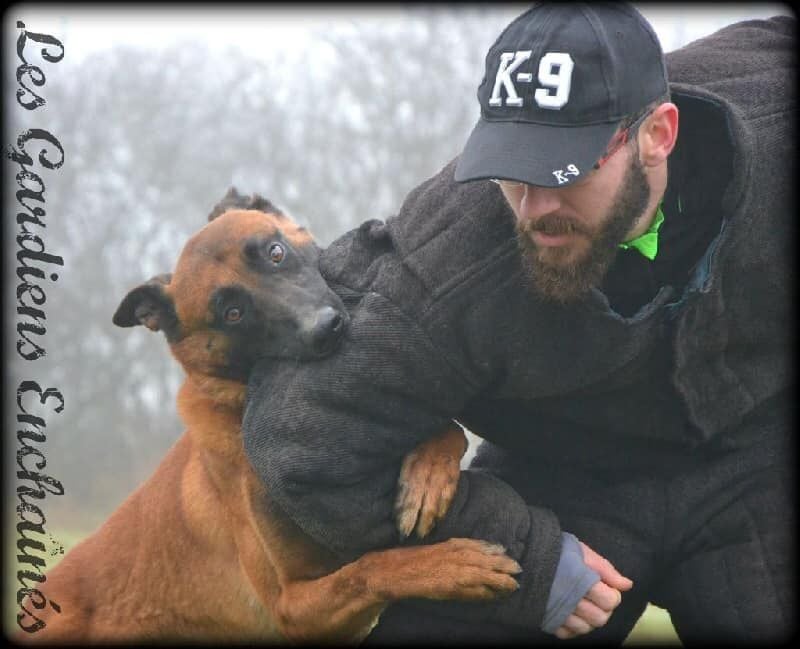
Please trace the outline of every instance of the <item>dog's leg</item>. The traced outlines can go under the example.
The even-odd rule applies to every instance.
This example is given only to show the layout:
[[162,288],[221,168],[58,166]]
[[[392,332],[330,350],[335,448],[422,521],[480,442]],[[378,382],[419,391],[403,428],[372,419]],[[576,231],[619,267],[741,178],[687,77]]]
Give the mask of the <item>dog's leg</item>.
[[443,432],[421,444],[404,458],[398,482],[398,489],[395,505],[395,518],[398,529],[405,538],[415,530],[419,538],[425,537],[439,519],[444,517],[455,494],[460,474],[460,461],[467,447],[467,440],[459,424],[452,422]]
[[454,538],[437,544],[407,548],[399,548],[369,553],[329,575],[318,579],[290,582],[283,587],[276,605],[275,615],[282,633],[291,640],[325,639],[331,641],[359,641],[368,634],[384,607],[392,601],[407,598],[482,600],[513,592],[519,587],[513,576],[522,570],[517,562],[507,556],[501,546],[473,539]]

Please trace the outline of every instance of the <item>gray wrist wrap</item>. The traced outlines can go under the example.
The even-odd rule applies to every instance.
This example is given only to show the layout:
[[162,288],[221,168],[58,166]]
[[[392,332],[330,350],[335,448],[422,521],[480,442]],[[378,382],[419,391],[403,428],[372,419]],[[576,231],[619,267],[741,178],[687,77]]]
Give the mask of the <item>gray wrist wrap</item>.
[[593,585],[601,580],[599,574],[591,569],[584,563],[582,550],[575,536],[566,532],[562,532],[562,549],[561,554],[549,595],[543,622],[541,627],[543,631],[553,634],[561,626],[575,609],[580,601]]

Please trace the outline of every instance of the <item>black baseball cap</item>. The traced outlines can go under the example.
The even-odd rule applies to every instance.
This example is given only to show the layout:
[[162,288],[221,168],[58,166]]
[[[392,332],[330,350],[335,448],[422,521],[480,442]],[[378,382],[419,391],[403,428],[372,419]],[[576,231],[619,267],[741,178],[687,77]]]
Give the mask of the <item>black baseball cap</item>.
[[477,93],[481,108],[481,116],[466,144],[455,169],[455,180],[462,181],[496,178],[519,181],[538,186],[554,187],[565,186],[584,177],[600,159],[623,118],[639,114],[649,104],[667,92],[667,74],[662,48],[652,28],[636,9],[628,4],[546,3],[537,4],[510,23],[490,49],[486,58],[486,71]]

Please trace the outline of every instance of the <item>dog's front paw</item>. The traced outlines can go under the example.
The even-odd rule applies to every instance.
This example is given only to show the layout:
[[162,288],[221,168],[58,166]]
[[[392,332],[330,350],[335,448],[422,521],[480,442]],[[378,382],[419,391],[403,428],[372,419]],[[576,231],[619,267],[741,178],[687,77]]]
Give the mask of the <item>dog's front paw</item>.
[[421,444],[404,458],[398,482],[398,490],[394,508],[397,527],[403,538],[407,537],[415,530],[419,538],[425,537],[439,520],[443,518],[447,512],[455,494],[460,474],[460,461],[467,447],[466,437],[458,424],[452,423],[441,434]]

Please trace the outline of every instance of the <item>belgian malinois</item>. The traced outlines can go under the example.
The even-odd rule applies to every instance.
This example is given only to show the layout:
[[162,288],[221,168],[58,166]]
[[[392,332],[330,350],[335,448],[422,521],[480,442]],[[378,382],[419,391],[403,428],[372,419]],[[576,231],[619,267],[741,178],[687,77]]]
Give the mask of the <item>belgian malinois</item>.
[[[246,460],[240,433],[247,377],[256,360],[268,357],[307,359],[333,353],[349,322],[343,304],[318,273],[319,250],[310,235],[262,197],[243,197],[232,189],[210,214],[210,222],[188,241],[171,275],[162,275],[131,290],[120,303],[112,322],[125,328],[140,324],[165,334],[169,347],[187,375],[178,395],[178,411],[187,428],[148,480],[129,496],[98,530],[71,550],[49,574],[41,590],[54,605],[38,608],[28,599],[22,605],[47,626],[23,639],[57,642],[229,640],[358,642],[367,635],[388,603],[402,598],[485,599],[516,590],[519,565],[498,546],[472,539],[451,539],[443,543],[371,552],[345,565],[309,538],[275,505]],[[414,451],[416,464],[462,450],[459,431],[450,430]],[[427,524],[438,514],[403,511],[397,514],[405,533],[426,516]],[[421,494],[427,486],[414,484],[416,472],[404,470],[402,492]],[[406,499],[406,507],[417,508],[422,498]]]

